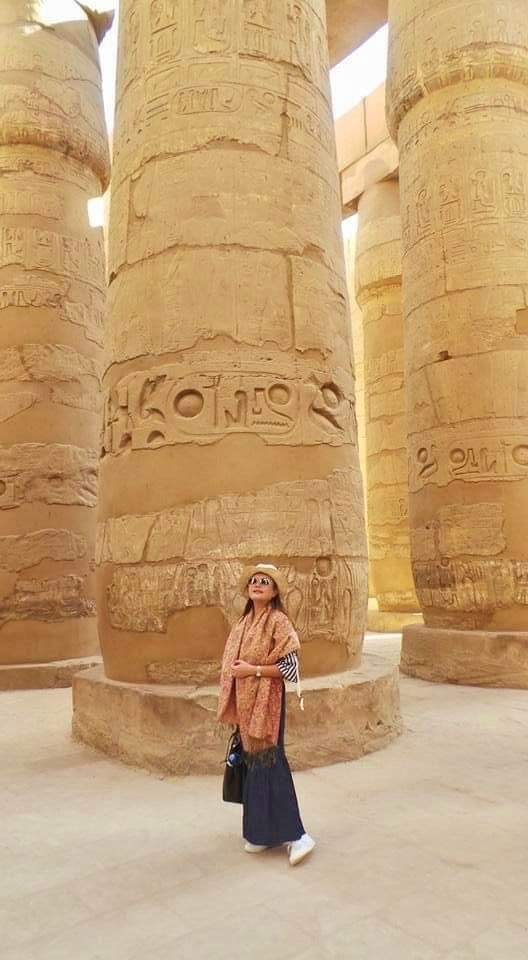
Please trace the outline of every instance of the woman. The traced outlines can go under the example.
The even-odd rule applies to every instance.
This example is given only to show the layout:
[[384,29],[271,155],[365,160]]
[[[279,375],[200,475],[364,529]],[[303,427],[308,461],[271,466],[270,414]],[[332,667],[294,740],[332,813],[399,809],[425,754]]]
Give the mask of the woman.
[[315,841],[304,831],[290,769],[284,751],[285,691],[284,679],[296,681],[300,697],[298,661],[299,639],[284,610],[280,595],[284,591],[285,581],[279,569],[272,564],[258,563],[246,568],[240,582],[240,591],[248,598],[243,615],[230,632],[224,652],[220,685],[218,719],[222,722],[236,725],[240,733],[246,770],[243,799],[243,834],[246,852],[258,853],[272,846],[288,844],[290,865],[295,865],[314,849]]

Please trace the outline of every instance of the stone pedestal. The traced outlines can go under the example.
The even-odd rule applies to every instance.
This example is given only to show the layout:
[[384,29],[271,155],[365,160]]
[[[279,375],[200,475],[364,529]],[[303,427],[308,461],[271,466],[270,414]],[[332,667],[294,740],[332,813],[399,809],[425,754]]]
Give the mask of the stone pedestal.
[[423,624],[423,618],[420,613],[404,613],[392,611],[383,611],[379,609],[377,601],[374,597],[370,597],[368,602],[367,625],[368,631],[378,633],[400,633],[405,625],[410,624]]
[[102,658],[92,657],[77,658],[72,660],[65,659],[53,662],[9,665],[11,666],[0,665],[0,691],[58,688],[72,686],[72,678],[81,671],[88,670],[98,667],[102,664]]
[[[131,684],[107,679],[101,667],[75,675],[73,686],[74,705],[73,734],[75,738],[126,763],[137,765],[162,774],[221,773],[227,733],[215,723],[217,692],[216,686]],[[300,711],[296,694],[288,693],[286,744],[289,759],[295,769],[304,769],[357,758],[387,745],[401,730],[397,669],[380,657],[364,655],[360,669],[309,679],[304,684],[305,711]]]
[[102,230],[90,227],[87,204],[108,185],[109,164],[96,36],[92,25],[74,1],[58,4],[60,11],[21,0],[0,3],[0,357],[0,689],[26,682],[31,686],[63,685],[73,668],[98,651],[94,592],[95,510],[97,491],[97,450],[100,430],[103,321],[105,288]]
[[475,630],[474,631],[433,628],[416,625],[404,627],[400,669],[406,674],[431,681],[495,687],[528,688],[528,659],[526,655],[528,644],[528,633],[509,631],[496,632]]
[[363,316],[366,457],[367,515],[370,581],[378,608],[376,624],[369,610],[369,629],[398,631],[405,622],[412,622],[419,611],[411,570],[408,516],[407,445],[405,416],[403,330],[401,291],[401,225],[398,181],[389,179],[370,188],[359,199],[355,280],[357,297]]
[[528,31],[525,0],[483,0],[469,5],[463,0],[395,0],[390,4],[391,42],[387,97],[390,128],[399,145],[403,251],[403,282],[409,463],[411,549],[414,578],[426,627],[403,630],[402,666],[425,677],[495,685],[498,677],[516,677],[514,685],[525,684],[528,665],[528,373],[528,203],[526,159],[528,151]]

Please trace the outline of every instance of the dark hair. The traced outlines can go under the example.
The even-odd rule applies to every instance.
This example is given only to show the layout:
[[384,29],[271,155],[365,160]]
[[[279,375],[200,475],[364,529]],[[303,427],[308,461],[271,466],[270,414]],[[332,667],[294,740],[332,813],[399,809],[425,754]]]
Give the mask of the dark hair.
[[[287,615],[287,611],[286,611],[282,601],[279,593],[277,592],[272,598],[270,602],[270,606],[274,609],[278,609],[279,610]],[[249,613],[253,611],[254,605],[252,600],[248,598],[244,610],[242,614],[241,619],[245,617]]]

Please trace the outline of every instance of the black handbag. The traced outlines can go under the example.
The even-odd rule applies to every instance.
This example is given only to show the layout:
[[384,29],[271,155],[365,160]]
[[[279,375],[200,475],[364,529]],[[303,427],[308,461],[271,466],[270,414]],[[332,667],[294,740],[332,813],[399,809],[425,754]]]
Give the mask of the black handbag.
[[246,770],[246,766],[243,757],[242,745],[239,732],[236,730],[229,739],[226,753],[223,783],[222,798],[226,802],[243,804],[243,793]]

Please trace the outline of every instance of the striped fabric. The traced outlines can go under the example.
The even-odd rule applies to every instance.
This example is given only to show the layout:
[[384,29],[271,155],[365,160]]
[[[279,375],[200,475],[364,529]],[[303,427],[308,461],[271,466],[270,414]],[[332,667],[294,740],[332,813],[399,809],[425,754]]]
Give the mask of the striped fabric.
[[298,660],[297,653],[291,652],[277,661],[277,665],[284,679],[293,683],[297,683],[299,679]]

